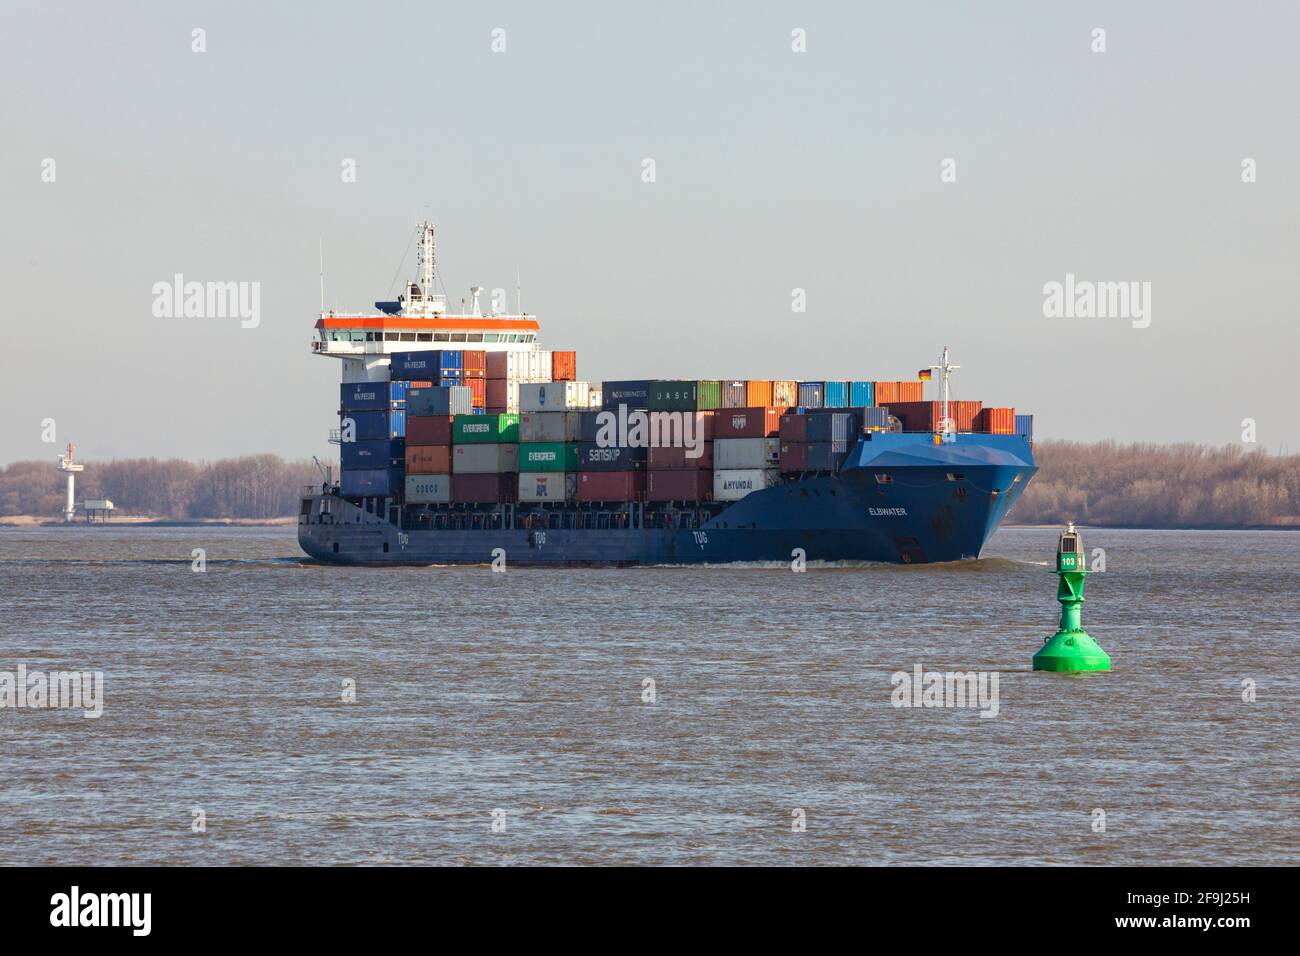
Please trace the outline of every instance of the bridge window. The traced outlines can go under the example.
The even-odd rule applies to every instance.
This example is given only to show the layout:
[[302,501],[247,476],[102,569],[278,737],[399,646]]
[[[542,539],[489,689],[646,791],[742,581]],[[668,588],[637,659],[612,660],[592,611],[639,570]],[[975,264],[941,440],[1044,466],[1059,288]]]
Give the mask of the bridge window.
[[486,343],[494,343],[498,342],[499,333],[485,333],[482,340]]
[[440,342],[446,342],[450,340],[450,334],[446,332],[435,332],[433,335],[433,341]]
[[416,334],[411,332],[401,332],[400,335],[400,341],[416,341]]
[[399,334],[395,332],[385,332],[384,337],[386,341],[399,341]]
[[450,338],[451,342],[466,342],[466,333],[462,332],[457,332],[455,333],[451,333]]
[[484,339],[483,333],[468,333],[466,337],[465,341],[470,342],[482,342]]
[[432,341],[432,334],[427,332],[423,333],[417,333],[417,341],[425,342]]

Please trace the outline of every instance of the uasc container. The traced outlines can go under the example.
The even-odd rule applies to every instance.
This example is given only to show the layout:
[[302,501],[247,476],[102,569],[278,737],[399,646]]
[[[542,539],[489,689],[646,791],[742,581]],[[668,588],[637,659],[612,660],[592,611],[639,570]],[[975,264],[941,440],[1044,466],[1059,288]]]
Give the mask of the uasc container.
[[648,408],[653,411],[692,411],[697,409],[699,397],[699,381],[683,380],[656,380],[649,384]]

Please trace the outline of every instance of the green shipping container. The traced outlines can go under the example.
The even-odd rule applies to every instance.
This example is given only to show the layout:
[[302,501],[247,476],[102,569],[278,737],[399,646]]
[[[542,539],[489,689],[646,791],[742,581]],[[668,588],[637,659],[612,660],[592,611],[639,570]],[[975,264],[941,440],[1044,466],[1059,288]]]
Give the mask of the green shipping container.
[[517,443],[519,439],[519,414],[482,415],[463,414],[454,416],[452,428],[452,444],[487,443]]
[[722,408],[722,382],[717,380],[700,380],[697,384],[697,410],[709,410]]
[[579,455],[577,443],[524,443],[519,446],[519,464],[521,472],[578,472]]
[[696,411],[699,394],[698,381],[663,380],[650,382],[647,404],[650,410],[665,411]]

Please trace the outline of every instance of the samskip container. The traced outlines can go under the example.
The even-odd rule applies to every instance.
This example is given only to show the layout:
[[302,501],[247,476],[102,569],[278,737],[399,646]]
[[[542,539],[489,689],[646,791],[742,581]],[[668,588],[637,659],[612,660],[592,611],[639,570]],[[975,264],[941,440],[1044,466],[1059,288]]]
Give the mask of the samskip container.
[[577,463],[579,471],[602,472],[643,471],[646,467],[648,449],[621,446],[605,447],[593,442],[578,442]]

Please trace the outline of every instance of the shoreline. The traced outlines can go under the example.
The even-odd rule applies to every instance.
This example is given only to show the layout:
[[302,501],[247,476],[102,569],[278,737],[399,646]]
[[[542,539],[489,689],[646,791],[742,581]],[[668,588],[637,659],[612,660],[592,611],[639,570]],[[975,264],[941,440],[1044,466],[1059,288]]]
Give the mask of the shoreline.
[[298,517],[293,515],[259,519],[228,518],[204,518],[174,519],[145,516],[116,516],[107,520],[90,523],[83,520],[68,523],[61,519],[28,515],[0,516],[0,529],[9,528],[59,527],[71,524],[79,528],[88,527],[199,527],[220,526],[243,527],[269,527],[296,526]]

